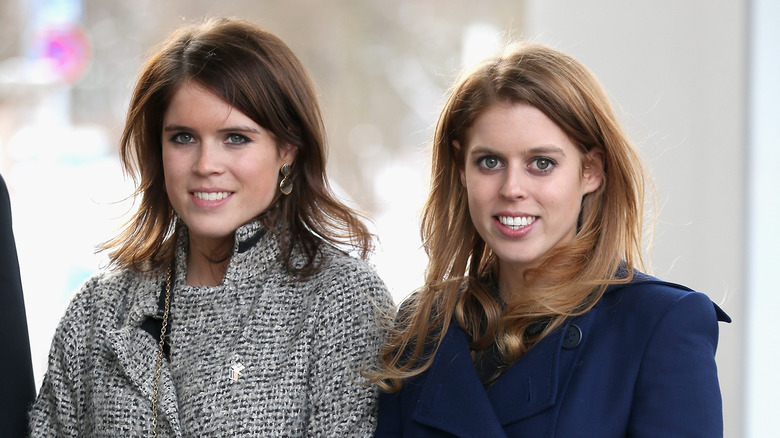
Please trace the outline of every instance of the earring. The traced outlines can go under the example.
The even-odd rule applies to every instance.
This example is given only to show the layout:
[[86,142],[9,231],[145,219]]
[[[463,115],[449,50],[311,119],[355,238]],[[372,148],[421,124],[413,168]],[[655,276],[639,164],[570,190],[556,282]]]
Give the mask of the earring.
[[291,193],[293,187],[293,183],[290,177],[291,171],[291,167],[289,163],[284,163],[281,167],[280,171],[283,177],[279,185],[279,188],[282,194],[287,195]]

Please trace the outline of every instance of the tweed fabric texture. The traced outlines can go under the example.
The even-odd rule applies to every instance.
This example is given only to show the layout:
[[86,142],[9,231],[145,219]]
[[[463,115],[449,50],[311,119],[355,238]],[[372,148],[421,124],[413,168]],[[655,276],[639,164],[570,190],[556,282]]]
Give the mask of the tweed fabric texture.
[[[158,436],[249,436],[282,437],[325,436],[354,437],[372,436],[376,420],[376,387],[365,386],[359,370],[373,364],[384,337],[376,320],[391,310],[392,302],[384,284],[367,264],[324,244],[318,256],[322,267],[317,274],[298,282],[279,263],[280,249],[275,235],[254,222],[237,229],[234,251],[222,284],[214,287],[185,286],[187,238],[179,238],[170,315],[170,361],[164,360],[160,381]],[[31,415],[32,436],[85,437],[152,436],[152,392],[158,341],[140,327],[155,312],[165,275],[151,276],[130,270],[99,273],[85,283],[70,304],[56,332],[49,356],[49,366]],[[260,236],[259,241],[244,251],[246,244]],[[303,256],[296,254],[294,260],[301,264]],[[231,374],[234,365],[243,370]]]

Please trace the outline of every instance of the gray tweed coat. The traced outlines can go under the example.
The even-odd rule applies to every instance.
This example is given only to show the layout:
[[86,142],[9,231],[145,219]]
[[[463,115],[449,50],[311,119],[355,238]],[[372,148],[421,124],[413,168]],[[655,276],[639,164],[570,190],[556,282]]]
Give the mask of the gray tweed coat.
[[[384,336],[375,324],[382,313],[390,312],[392,302],[384,284],[365,263],[324,245],[320,255],[323,269],[308,279],[298,282],[281,267],[277,238],[254,222],[237,229],[235,249],[222,284],[214,287],[186,287],[186,237],[178,242],[170,328],[170,360],[164,360],[160,381],[158,436],[253,436],[278,437],[327,436],[350,437],[371,436],[375,427],[376,388],[363,385],[360,368],[373,363]],[[152,436],[152,397],[158,341],[141,327],[158,309],[157,301],[164,284],[164,275],[150,276],[129,270],[98,274],[86,282],[71,302],[57,330],[50,350],[48,370],[31,413],[32,435],[65,437]]]

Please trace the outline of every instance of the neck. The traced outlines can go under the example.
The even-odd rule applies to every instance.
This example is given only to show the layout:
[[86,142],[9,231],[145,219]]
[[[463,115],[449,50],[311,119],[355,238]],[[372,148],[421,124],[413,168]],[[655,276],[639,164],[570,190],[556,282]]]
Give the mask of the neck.
[[229,251],[232,247],[232,239],[216,245],[202,245],[203,242],[199,242],[192,240],[190,242],[187,260],[187,272],[185,283],[192,286],[215,286],[221,284],[227,269],[228,263],[230,259],[229,255]]
[[222,283],[227,267],[228,262],[214,263],[207,261],[195,261],[202,258],[190,257],[187,264],[187,272],[185,284],[192,286],[216,286]]
[[499,295],[504,302],[508,303],[517,299],[520,295],[524,294],[526,290],[523,277],[524,272],[525,271],[516,266],[499,263],[498,276],[498,289]]

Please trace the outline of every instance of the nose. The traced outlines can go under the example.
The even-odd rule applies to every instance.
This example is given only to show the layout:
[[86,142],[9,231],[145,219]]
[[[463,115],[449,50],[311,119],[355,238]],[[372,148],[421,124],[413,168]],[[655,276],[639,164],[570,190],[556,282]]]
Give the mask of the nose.
[[193,171],[198,174],[205,175],[220,173],[223,168],[220,157],[220,151],[218,146],[213,145],[209,142],[203,142],[198,150],[198,154],[195,161]]
[[527,194],[526,180],[527,176],[523,169],[512,166],[508,166],[505,171],[503,176],[504,176],[500,189],[500,197],[507,199],[513,199],[524,198]]

